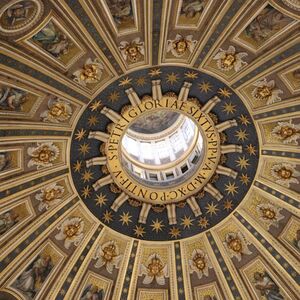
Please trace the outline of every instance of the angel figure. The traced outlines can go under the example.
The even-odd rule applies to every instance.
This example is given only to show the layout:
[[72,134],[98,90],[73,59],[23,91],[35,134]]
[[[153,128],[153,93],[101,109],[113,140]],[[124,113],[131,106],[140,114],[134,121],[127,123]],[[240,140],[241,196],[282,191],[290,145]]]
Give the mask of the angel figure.
[[192,259],[189,259],[189,263],[190,271],[191,275],[194,271],[195,272],[200,280],[202,278],[202,276],[206,276],[206,278],[209,274],[209,268],[212,268],[212,265],[209,259],[207,254],[205,253],[200,249],[194,249],[192,253]]
[[185,55],[187,52],[192,53],[194,50],[197,43],[197,41],[195,40],[193,40],[193,36],[192,35],[188,35],[184,37],[182,35],[178,34],[177,34],[174,40],[167,40],[167,53],[171,52],[173,56],[177,57],[181,57]]
[[137,38],[130,42],[125,41],[121,41],[120,44],[119,48],[121,52],[123,59],[130,63],[134,63],[141,60],[144,56],[145,55],[144,42],[140,41],[140,38]]
[[245,52],[239,52],[241,53],[236,52],[236,50],[234,46],[229,46],[228,50],[224,50],[220,48],[218,53],[213,57],[213,60],[216,60],[217,66],[219,69],[226,72],[232,70],[232,69],[236,72],[240,71],[243,67],[247,65],[247,62],[243,62],[243,58],[248,56],[249,55]]
[[39,211],[47,210],[52,207],[59,203],[62,199],[64,192],[65,191],[63,186],[57,184],[57,183],[53,183],[43,188],[35,195],[35,199],[39,201],[40,202],[38,208]]
[[40,116],[44,123],[45,122],[58,123],[67,121],[71,116],[72,114],[72,109],[69,102],[56,98],[50,98],[48,102],[48,110],[43,111]]
[[79,217],[74,217],[72,218],[68,218],[61,223],[57,228],[60,232],[54,236],[58,240],[63,240],[64,242],[64,247],[68,250],[73,243],[77,247],[82,240],[84,236],[83,230],[84,226],[84,221]]
[[293,144],[298,145],[298,141],[296,140],[300,139],[300,124],[293,124],[291,119],[289,122],[278,122],[277,126],[273,128],[272,132],[272,136],[276,137],[276,138],[281,140],[284,144],[290,144],[295,143]]
[[37,165],[37,169],[40,169],[44,167],[48,167],[52,166],[54,161],[59,157],[59,148],[52,142],[45,142],[43,143],[37,143],[37,147],[30,147],[27,149],[27,153],[31,158],[28,163],[29,168]]
[[145,275],[144,279],[143,280],[143,284],[147,285],[150,284],[155,280],[158,285],[165,285],[165,278],[169,277],[168,268],[167,264],[164,265],[159,254],[155,253],[152,253],[148,258],[145,265],[144,264],[140,264],[139,269],[139,276],[141,276]]
[[299,184],[299,180],[297,179],[300,175],[300,172],[296,170],[296,166],[295,164],[287,163],[280,163],[272,166],[271,171],[271,175],[275,178],[275,182],[279,184],[288,188],[290,187],[290,184]]
[[96,268],[100,268],[104,265],[108,273],[112,274],[114,268],[115,268],[119,269],[123,257],[124,256],[120,254],[118,245],[117,244],[114,240],[110,240],[102,245],[99,245],[93,258],[97,260],[98,261],[94,264]]
[[276,81],[272,80],[268,82],[266,78],[261,79],[263,80],[259,80],[252,84],[256,87],[255,88],[251,93],[254,98],[255,99],[261,101],[266,101],[267,105],[282,101],[281,100],[281,98],[279,95],[283,93],[283,91],[275,88],[275,82]]
[[243,255],[249,255],[253,253],[249,250],[248,245],[250,245],[250,242],[248,242],[242,232],[238,231],[236,232],[230,232],[226,234],[224,243],[223,244],[225,248],[228,252],[231,258],[236,257],[238,261],[241,261]]
[[99,82],[101,78],[102,74],[102,70],[104,69],[103,65],[100,60],[100,59],[96,58],[93,60],[89,57],[82,68],[78,70],[73,73],[74,78],[73,80],[81,85],[85,87],[88,84],[94,84]]
[[269,230],[270,226],[272,225],[278,228],[279,224],[279,222],[285,217],[280,213],[282,209],[282,208],[276,206],[270,203],[262,203],[258,205],[257,205],[256,209],[259,215],[259,219],[266,225],[268,230]]

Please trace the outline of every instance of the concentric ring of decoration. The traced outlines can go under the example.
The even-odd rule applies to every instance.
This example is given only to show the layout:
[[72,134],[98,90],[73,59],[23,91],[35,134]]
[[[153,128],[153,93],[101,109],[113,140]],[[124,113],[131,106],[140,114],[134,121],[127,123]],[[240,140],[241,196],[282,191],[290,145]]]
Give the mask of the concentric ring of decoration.
[[[179,202],[200,191],[206,184],[215,172],[220,156],[220,146],[219,135],[211,118],[205,112],[201,111],[199,106],[192,102],[178,100],[176,96],[162,96],[160,100],[146,99],[137,105],[127,109],[120,116],[108,138],[106,144],[107,167],[114,181],[118,186],[122,190],[130,197],[152,204],[166,204]],[[121,140],[128,127],[140,116],[146,113],[158,109],[166,109],[180,112],[194,119],[200,129],[203,133],[205,144],[205,158],[197,171],[192,177],[176,186],[168,187],[165,186],[161,188],[158,186],[152,187],[144,185],[128,175],[124,168],[121,158],[122,156],[121,150],[122,146]],[[94,186],[97,190],[101,185],[106,183],[105,179],[100,179]],[[89,136],[94,136],[92,131]]]
[[[147,240],[168,240],[172,238],[185,238],[204,231],[218,223],[232,212],[245,196],[254,178],[258,162],[258,139],[251,117],[242,101],[232,90],[214,77],[194,70],[176,66],[162,67],[135,71],[126,75],[113,83],[100,93],[82,114],[74,131],[71,148],[71,160],[73,181],[81,198],[98,219],[111,228],[126,235]],[[161,190],[159,195],[150,197],[151,192],[158,193],[158,189],[152,190],[129,178],[121,165],[120,142],[126,127],[139,115],[146,112],[145,106],[154,109],[161,108],[170,109],[173,103],[172,110],[181,112],[190,117],[189,111],[195,112],[194,119],[204,126],[201,130],[211,130],[217,136],[213,142],[216,159],[212,161],[207,173],[198,188],[188,191],[187,185],[178,187],[176,199],[168,198]],[[196,174],[200,173],[209,154],[206,155]],[[194,175],[181,185],[194,182]],[[139,195],[134,192],[138,190],[144,190]],[[132,187],[137,186],[132,193]],[[174,230],[179,234],[173,235]],[[209,137],[204,139],[209,142]]]

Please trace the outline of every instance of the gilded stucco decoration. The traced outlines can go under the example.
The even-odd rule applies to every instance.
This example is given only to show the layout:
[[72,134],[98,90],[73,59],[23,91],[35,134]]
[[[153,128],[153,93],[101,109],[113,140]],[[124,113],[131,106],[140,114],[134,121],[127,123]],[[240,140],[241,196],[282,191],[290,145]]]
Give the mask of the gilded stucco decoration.
[[[128,300],[284,300],[299,300],[300,263],[300,187],[300,61],[299,54],[300,2],[296,0],[89,0],[2,0],[0,7],[0,300]],[[192,141],[200,141],[197,156],[185,166],[180,158],[172,164],[160,148],[153,154],[145,144],[155,136],[162,138],[186,118],[195,126]],[[130,149],[122,146],[124,135],[137,139],[143,137],[143,143]],[[169,134],[168,146],[179,149],[183,143],[178,136]],[[177,171],[163,173],[162,164]],[[152,171],[144,176],[139,169],[149,167]],[[133,155],[145,150],[147,157]],[[135,170],[128,162],[137,162]]]

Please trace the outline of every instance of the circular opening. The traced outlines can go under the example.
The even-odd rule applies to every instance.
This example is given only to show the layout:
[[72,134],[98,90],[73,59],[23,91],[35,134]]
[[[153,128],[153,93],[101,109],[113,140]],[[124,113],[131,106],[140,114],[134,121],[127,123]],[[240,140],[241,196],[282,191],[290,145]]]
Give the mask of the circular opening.
[[163,109],[151,111],[149,114],[144,114],[134,121],[127,129],[122,139],[122,163],[128,174],[132,176],[137,180],[144,184],[158,187],[162,187],[176,185],[184,181],[193,174],[201,163],[204,155],[203,137],[201,131],[192,119],[181,113]]

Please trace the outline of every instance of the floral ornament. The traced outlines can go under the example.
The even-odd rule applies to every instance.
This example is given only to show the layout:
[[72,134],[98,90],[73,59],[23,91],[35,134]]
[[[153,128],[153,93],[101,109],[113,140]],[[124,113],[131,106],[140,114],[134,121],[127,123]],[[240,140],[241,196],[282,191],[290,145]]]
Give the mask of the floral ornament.
[[163,264],[163,263],[158,253],[152,253],[148,258],[145,265],[144,264],[140,264],[139,272],[139,276],[141,276],[145,275],[143,282],[143,284],[149,284],[153,282],[153,280],[156,280],[157,284],[160,285],[165,285],[165,277],[169,277],[168,270],[168,266]]
[[297,125],[293,124],[291,120],[288,122],[278,122],[278,124],[277,126],[273,128],[272,132],[271,132],[273,136],[281,140],[284,144],[288,144],[295,143],[297,146],[298,144],[297,140],[300,138],[300,125]]
[[273,225],[278,228],[279,222],[280,221],[285,218],[284,217],[284,216],[280,214],[280,212],[282,209],[270,203],[262,203],[258,205],[257,205],[256,209],[259,215],[259,219],[267,226],[268,230],[271,225]]
[[218,53],[212,58],[217,61],[217,66],[220,70],[225,71],[229,71],[233,69],[234,69],[235,72],[241,71],[242,67],[247,65],[247,63],[242,60],[245,57],[249,55],[245,52],[236,53],[236,50],[234,46],[229,46],[228,50],[224,50],[220,48]]
[[294,183],[295,184],[299,184],[299,180],[296,178],[300,176],[300,172],[296,171],[296,166],[295,164],[285,163],[279,163],[281,164],[276,164],[272,166],[271,171],[271,175],[275,178],[275,182],[281,185],[286,187],[290,187],[290,184]]
[[253,253],[249,250],[248,246],[251,243],[247,241],[243,234],[239,231],[237,232],[231,232],[227,233],[225,237],[225,241],[223,243],[224,246],[228,252],[231,258],[236,257],[238,261],[241,261],[242,257],[242,255],[249,255]]
[[120,264],[122,260],[123,256],[119,252],[119,248],[116,242],[112,240],[111,240],[97,247],[94,259],[97,259],[97,263],[96,261],[95,266],[96,268],[100,268],[104,265],[108,273],[112,274],[114,267],[118,269],[120,268]]
[[39,201],[40,201],[38,208],[39,211],[43,211],[43,208],[47,210],[51,207],[56,205],[57,204],[62,200],[62,196],[64,192],[65,191],[63,186],[59,185],[56,184],[58,183],[53,183],[41,189],[40,192],[35,195],[35,199]]
[[90,58],[88,58],[85,63],[82,69],[78,70],[73,73],[74,79],[74,81],[79,83],[80,85],[85,86],[88,84],[94,84],[100,81],[102,74],[102,70],[104,69],[103,65],[100,60],[100,59],[96,58],[93,60]]
[[72,217],[74,218],[69,218],[62,222],[57,228],[60,232],[54,236],[58,240],[64,240],[64,247],[68,250],[73,242],[76,247],[77,247],[82,240],[84,235],[83,231],[84,225],[84,221],[79,217]]
[[255,88],[251,93],[254,98],[259,101],[266,101],[267,105],[281,101],[281,99],[279,95],[283,93],[283,91],[279,89],[274,89],[275,87],[275,82],[276,81],[272,80],[268,82],[266,78],[264,78],[252,84],[256,87]]
[[142,59],[145,53],[144,46],[144,42],[142,42],[141,43],[140,38],[137,38],[130,42],[125,41],[121,41],[120,43],[119,50],[120,50],[124,60],[128,61],[130,63],[134,63]]
[[37,165],[37,169],[40,169],[44,167],[50,167],[52,166],[54,161],[59,157],[59,148],[52,142],[46,142],[44,143],[37,143],[37,147],[29,147],[27,150],[28,156],[32,157],[28,163],[29,168]]
[[203,275],[207,277],[209,273],[209,268],[212,268],[212,265],[209,259],[207,254],[205,253],[200,249],[194,249],[192,253],[192,259],[189,259],[190,274],[194,273],[195,271],[199,279],[201,279]]
[[174,40],[167,40],[167,53],[170,52],[171,52],[173,56],[178,57],[182,57],[188,50],[191,54],[194,50],[195,46],[197,43],[197,41],[196,40],[192,40],[193,36],[192,35],[188,35],[185,37],[179,34],[177,34]]
[[66,101],[59,99],[50,99],[48,102],[48,110],[42,112],[40,116],[44,122],[48,122],[55,123],[63,122],[69,119],[72,114],[72,109],[69,103]]

